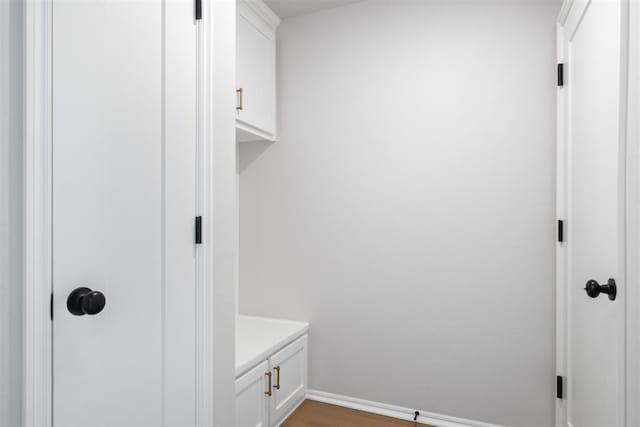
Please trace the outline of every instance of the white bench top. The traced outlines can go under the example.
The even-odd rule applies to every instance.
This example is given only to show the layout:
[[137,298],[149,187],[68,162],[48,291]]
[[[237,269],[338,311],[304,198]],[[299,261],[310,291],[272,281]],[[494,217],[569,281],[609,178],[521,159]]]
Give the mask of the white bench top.
[[276,319],[260,317],[240,315],[237,319],[236,328],[236,378],[269,357],[278,350],[304,334],[309,330],[309,323],[305,322]]

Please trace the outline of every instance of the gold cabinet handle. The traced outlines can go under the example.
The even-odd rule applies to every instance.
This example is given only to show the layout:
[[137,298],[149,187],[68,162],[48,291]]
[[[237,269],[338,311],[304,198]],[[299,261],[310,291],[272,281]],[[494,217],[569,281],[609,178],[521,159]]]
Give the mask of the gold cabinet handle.
[[236,90],[236,91],[238,95],[239,103],[237,107],[236,106],[237,111],[242,111],[243,109],[243,88],[240,88]]
[[278,390],[280,390],[280,366],[276,366],[273,368],[276,373],[276,383],[273,387]]
[[272,396],[272,373],[270,372],[265,373],[268,379],[268,384],[267,391],[265,391],[265,395],[270,396]]

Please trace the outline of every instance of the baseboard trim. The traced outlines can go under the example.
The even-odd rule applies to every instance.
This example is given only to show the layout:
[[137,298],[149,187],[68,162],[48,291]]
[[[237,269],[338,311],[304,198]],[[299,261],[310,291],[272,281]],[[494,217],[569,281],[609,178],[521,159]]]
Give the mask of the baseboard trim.
[[[307,390],[306,398],[310,400],[331,404],[348,408],[404,420],[413,421],[414,417],[415,409],[386,404],[372,401],[314,390]],[[495,424],[449,416],[421,410],[418,410],[420,414],[417,420],[418,423],[431,425],[437,427],[501,427]]]

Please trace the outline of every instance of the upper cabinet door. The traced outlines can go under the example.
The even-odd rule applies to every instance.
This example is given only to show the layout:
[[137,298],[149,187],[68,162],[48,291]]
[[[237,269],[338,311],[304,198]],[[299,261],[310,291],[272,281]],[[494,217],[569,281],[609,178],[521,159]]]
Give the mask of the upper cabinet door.
[[261,0],[238,0],[237,31],[237,118],[238,140],[266,140],[275,141],[276,137],[276,44],[275,33],[280,20]]
[[307,387],[307,369],[308,339],[306,334],[270,358],[271,371],[273,374],[273,394],[271,400],[271,423],[274,425],[279,422],[299,403],[304,399]]

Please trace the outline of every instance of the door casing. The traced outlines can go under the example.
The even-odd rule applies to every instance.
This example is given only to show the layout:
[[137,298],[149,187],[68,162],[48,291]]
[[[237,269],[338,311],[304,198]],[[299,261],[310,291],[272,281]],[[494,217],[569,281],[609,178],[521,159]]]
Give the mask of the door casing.
[[[626,426],[640,425],[640,409],[636,403],[640,397],[640,367],[625,361],[636,360],[640,357],[640,345],[632,338],[640,334],[640,119],[640,64],[640,4],[632,0],[620,0],[623,19],[621,24],[620,75],[621,94],[620,107],[621,132],[620,148],[624,151],[625,167],[623,183],[625,199],[624,203],[625,257],[621,271],[623,276],[621,280],[625,288],[625,334],[624,369],[615,373],[624,387],[625,400],[620,406]],[[556,375],[566,377],[568,332],[567,317],[567,262],[566,243],[558,242],[556,249]],[[567,155],[568,137],[567,133],[568,111],[567,91],[560,86],[557,91],[557,162],[556,211],[559,221],[567,218],[568,159]],[[564,0],[557,21],[557,63],[566,63],[568,41],[592,0]],[[567,427],[567,408],[565,399],[556,399],[555,427]],[[550,396],[556,395],[550,389]],[[565,80],[564,85],[571,84]]]
[[[203,244],[198,247],[197,267],[196,360],[197,382],[196,401],[196,425],[201,426],[234,425],[234,353],[237,240],[234,230],[236,225],[235,126],[235,3],[222,0],[211,0],[204,9],[203,18],[198,24],[198,137],[197,148],[199,161],[197,182],[198,212],[203,218]],[[24,308],[23,327],[24,347],[23,422],[26,427],[52,427],[52,323],[50,315],[52,288],[52,125],[51,121],[52,105],[51,56],[52,0],[28,0],[24,4],[25,44],[24,185]]]

